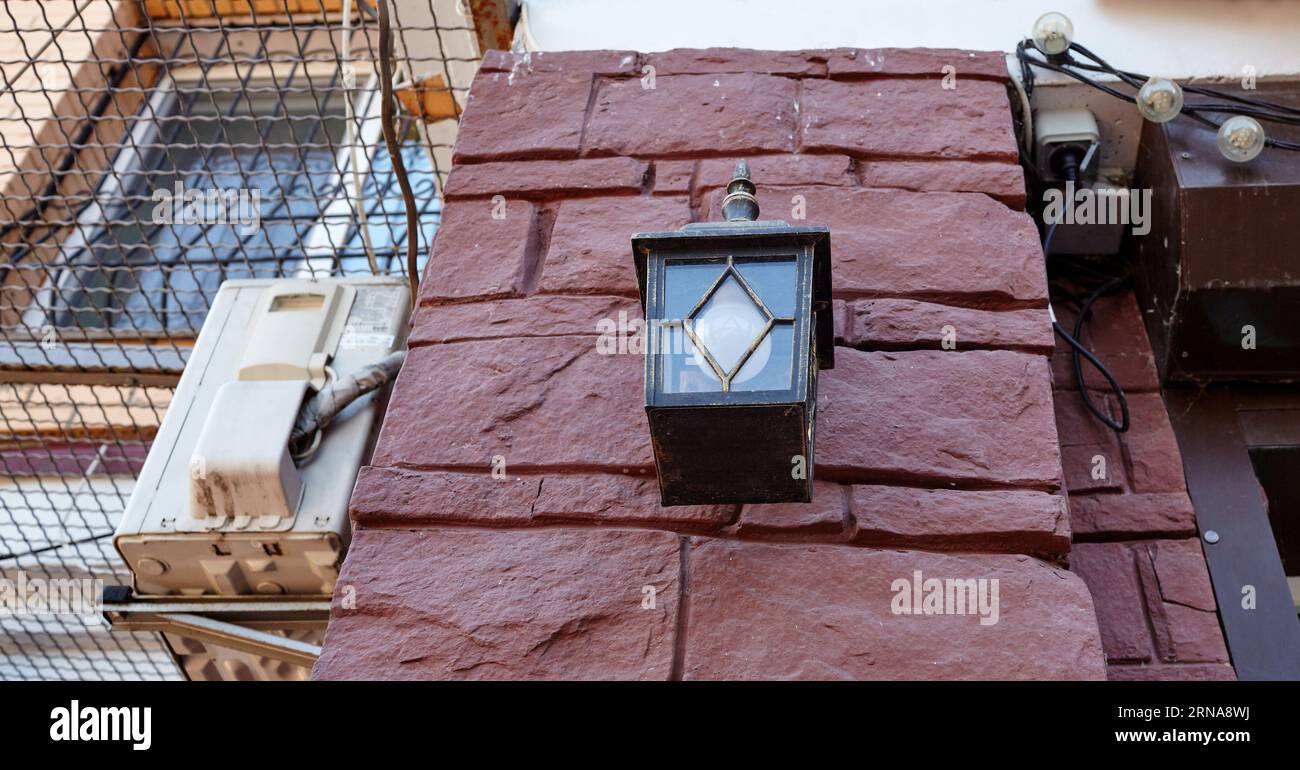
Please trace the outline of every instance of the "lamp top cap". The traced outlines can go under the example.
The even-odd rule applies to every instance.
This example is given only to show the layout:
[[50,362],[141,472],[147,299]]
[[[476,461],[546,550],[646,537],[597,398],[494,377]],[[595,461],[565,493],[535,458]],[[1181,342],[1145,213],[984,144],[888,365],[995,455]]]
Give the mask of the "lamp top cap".
[[727,188],[728,193],[722,203],[722,210],[727,221],[756,221],[759,213],[759,206],[755,196],[756,187],[750,178],[750,173],[747,161],[742,159],[736,164],[732,179]]

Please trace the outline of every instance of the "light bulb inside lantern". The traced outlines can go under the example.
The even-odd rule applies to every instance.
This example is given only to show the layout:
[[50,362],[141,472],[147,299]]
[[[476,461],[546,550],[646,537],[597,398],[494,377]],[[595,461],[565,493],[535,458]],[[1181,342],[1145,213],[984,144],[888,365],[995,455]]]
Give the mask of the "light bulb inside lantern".
[[1173,119],[1180,113],[1183,105],[1183,94],[1181,89],[1175,82],[1162,78],[1152,77],[1139,89],[1136,99],[1137,108],[1144,118],[1155,123],[1163,123]]
[[1245,162],[1253,159],[1260,154],[1265,144],[1265,133],[1261,124],[1251,116],[1237,115],[1226,120],[1219,128],[1217,142],[1220,152],[1229,160],[1236,162]]
[[1058,12],[1048,12],[1039,17],[1034,23],[1031,34],[1032,41],[1035,47],[1044,54],[1053,55],[1065,52],[1070,46],[1073,36],[1073,27],[1068,17]]
[[[732,371],[766,326],[766,320],[745,291],[733,278],[728,277],[718,288],[695,323],[693,329],[700,342],[708,351],[725,374]],[[742,369],[732,380],[733,384],[746,382],[762,371],[771,355],[770,335],[764,337]],[[694,352],[694,362],[709,378],[720,382],[698,347]]]

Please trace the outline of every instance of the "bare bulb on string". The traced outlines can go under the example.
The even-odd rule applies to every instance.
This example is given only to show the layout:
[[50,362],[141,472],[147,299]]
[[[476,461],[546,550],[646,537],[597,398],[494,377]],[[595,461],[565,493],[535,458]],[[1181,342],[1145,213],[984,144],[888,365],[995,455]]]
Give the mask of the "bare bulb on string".
[[1250,161],[1259,155],[1265,145],[1265,132],[1260,122],[1250,116],[1238,115],[1227,119],[1219,128],[1217,142],[1220,152],[1229,160],[1236,162]]
[[1157,123],[1164,123],[1178,116],[1183,107],[1183,91],[1177,84],[1164,78],[1152,77],[1146,81],[1139,90],[1135,100],[1138,110],[1145,119]]
[[1061,54],[1068,49],[1072,41],[1074,32],[1072,24],[1066,15],[1057,12],[1048,12],[1039,17],[1034,23],[1031,34],[1031,38],[1035,47],[1044,54],[1051,55]]

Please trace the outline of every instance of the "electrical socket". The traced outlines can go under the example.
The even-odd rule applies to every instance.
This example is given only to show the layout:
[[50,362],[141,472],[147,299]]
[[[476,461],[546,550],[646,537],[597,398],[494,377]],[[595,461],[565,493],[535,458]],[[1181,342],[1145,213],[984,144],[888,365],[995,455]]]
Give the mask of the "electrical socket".
[[[1034,117],[1035,163],[1043,182],[1065,182],[1061,162],[1066,152],[1072,150],[1077,153],[1077,158],[1082,159],[1087,153],[1091,146],[1100,142],[1100,134],[1098,124],[1092,112],[1086,109],[1039,110]],[[1096,176],[1093,172],[1085,176]]]

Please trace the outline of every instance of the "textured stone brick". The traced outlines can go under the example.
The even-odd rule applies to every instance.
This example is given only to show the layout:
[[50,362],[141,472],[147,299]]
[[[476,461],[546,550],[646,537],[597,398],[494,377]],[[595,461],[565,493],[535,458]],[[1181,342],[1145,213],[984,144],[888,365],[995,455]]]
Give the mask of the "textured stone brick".
[[978,80],[963,82],[958,89],[943,90],[940,77],[921,79],[891,79],[846,82],[827,80],[803,80],[800,118],[803,129],[802,150],[846,153],[861,157],[1004,160],[1014,162],[1018,156],[1006,89],[1002,83]]
[[861,162],[858,166],[858,176],[861,184],[867,187],[896,188],[925,192],[943,191],[984,193],[1017,210],[1024,210],[1026,199],[1024,173],[1018,163],[951,160],[938,161],[918,160],[874,160]]
[[508,463],[505,476],[497,479],[486,470],[479,473],[429,472],[367,466],[360,473],[352,504],[353,519],[363,526],[398,526],[469,525],[485,527],[520,527],[567,524],[650,526],[683,531],[710,532],[733,522],[739,506],[661,506],[656,478],[648,475],[546,473],[523,476],[511,475]]
[[1041,309],[990,311],[903,299],[884,298],[855,300],[847,303],[852,317],[844,338],[846,344],[854,347],[876,349],[940,349],[945,339],[945,327],[952,327],[956,350],[983,349],[1009,349],[1048,355],[1053,349],[1051,324],[1047,312]]
[[637,232],[675,230],[692,220],[689,204],[684,197],[622,197],[569,200],[561,204],[553,227],[541,277],[540,291],[547,293],[638,295],[638,289],[631,249],[631,236]]
[[[905,297],[958,305],[1046,307],[1046,275],[1036,228],[1027,214],[1014,211],[986,196],[967,193],[920,193],[898,190],[850,190],[817,186],[777,187],[760,185],[758,197],[765,217],[788,218],[793,194],[803,195],[806,220],[799,224],[826,225],[832,232],[833,290],[838,297]],[[718,190],[706,197],[702,215],[713,221],[722,219],[720,205],[725,191]]]
[[539,476],[513,476],[497,479],[488,474],[492,466],[487,463],[479,473],[426,472],[394,468],[369,466],[361,468],[352,497],[350,511],[353,522],[363,526],[419,527],[431,524],[468,523],[502,527],[527,525],[530,521],[531,509],[538,495]]
[[839,299],[832,299],[832,306],[835,343],[838,346],[847,346],[849,337],[852,333],[852,315],[847,301]]
[[1164,602],[1160,594],[1153,561],[1145,543],[1124,544],[1125,549],[1131,556],[1139,577],[1139,584],[1151,633],[1156,649],[1155,657],[1166,662],[1178,662],[1173,652],[1173,640]]
[[1064,480],[1066,488],[1071,495],[1111,491],[1116,492],[1124,491],[1126,484],[1126,475],[1122,453],[1110,451],[1112,447],[1101,445],[1063,446],[1061,448],[1061,460]]
[[1128,473],[1134,492],[1182,492],[1187,490],[1181,458],[1177,443],[1162,396],[1158,393],[1134,393],[1127,395],[1131,417],[1130,429],[1122,438],[1128,464]]
[[424,307],[417,311],[409,341],[410,346],[481,339],[494,339],[511,337],[588,336],[605,331],[601,326],[602,322],[613,323],[631,351],[633,343],[640,344],[641,322],[644,316],[638,299],[613,296],[580,296],[534,295],[526,298]]
[[593,80],[590,72],[576,71],[541,74],[484,71],[477,75],[472,85],[459,129],[453,156],[454,163],[488,160],[576,157]]
[[[1091,601],[1079,578],[1024,556],[984,555],[948,555],[920,552],[845,548],[837,545],[795,545],[709,540],[692,541],[688,557],[690,600],[683,674],[687,679],[1101,679],[1105,675]],[[998,579],[1000,612],[997,624],[980,625],[978,615],[904,615],[892,613],[894,580],[912,581],[916,569],[926,578]]]
[[[503,210],[486,200],[450,202],[444,209],[420,292],[421,302],[438,302],[519,296],[527,290],[531,271],[538,258],[539,241],[535,206],[528,202],[519,200],[506,200]],[[494,217],[494,209],[505,213],[501,218]]]
[[961,88],[965,78],[985,79],[1005,82],[1008,77],[1005,54],[995,51],[974,51],[938,48],[886,48],[882,49],[837,49],[828,52],[828,70],[831,78],[846,78],[881,75],[896,76],[932,76],[939,80],[945,75],[944,68],[951,65],[955,70],[957,90]]
[[543,482],[534,510],[534,518],[541,523],[587,521],[599,524],[614,523],[643,526],[656,526],[679,530],[708,531],[732,523],[739,513],[739,505],[661,506],[658,481],[654,476],[565,474],[552,477]]
[[[1117,435],[1088,411],[1078,393],[1062,391],[1054,393],[1054,410],[1059,438],[1062,449],[1062,468],[1067,489],[1073,494],[1103,491],[1121,491],[1126,488],[1127,480],[1124,454]],[[1092,393],[1095,402],[1101,409],[1118,416],[1119,411],[1108,396],[1102,393]],[[1099,474],[1104,470],[1102,478],[1094,478],[1094,468]],[[1104,467],[1096,461],[1100,457],[1104,463]]]
[[1236,681],[1236,676],[1232,666],[1225,664],[1129,665],[1129,664],[1107,666],[1107,678],[1112,681]]
[[1195,512],[1186,492],[1168,493],[1143,493],[1084,495],[1071,495],[1069,499],[1071,527],[1076,536],[1120,535],[1129,537],[1171,535],[1190,535],[1196,532]]
[[[1196,573],[1198,554],[1182,541],[1159,540],[1133,543],[1076,543],[1071,556],[1071,565],[1086,581],[1093,595],[1108,661],[1157,659],[1166,663],[1221,663],[1229,660],[1212,600],[1200,578],[1187,580]],[[1164,556],[1167,587],[1161,586],[1159,560],[1162,549],[1169,552]],[[1180,603],[1177,599],[1192,599],[1193,605]],[[1206,611],[1195,605],[1207,606],[1212,608]]]
[[448,199],[502,195],[547,198],[586,194],[639,193],[648,170],[648,163],[629,158],[603,158],[559,161],[504,162],[454,165],[444,192]]
[[1146,661],[1152,658],[1152,643],[1143,606],[1142,593],[1131,550],[1123,543],[1076,543],[1071,554],[1071,569],[1083,578],[1093,598],[1107,661]]
[[802,540],[818,536],[840,539],[846,534],[848,520],[846,490],[844,486],[830,482],[814,481],[812,501],[808,503],[765,504],[745,505],[742,509],[737,531],[741,536],[752,537],[787,535],[797,536]]
[[[1094,304],[1089,321],[1085,324],[1081,342],[1096,354],[1126,392],[1154,392],[1160,389],[1152,352],[1134,295],[1127,293],[1101,298]],[[1069,345],[1058,338],[1053,363],[1053,379],[1058,388],[1078,389]],[[1083,365],[1085,382],[1090,389],[1107,390],[1110,386],[1102,374],[1084,360]],[[1060,322],[1072,333],[1077,317],[1076,309],[1063,303],[1056,310]]]
[[[958,64],[958,93],[940,90],[941,69],[957,52],[876,52],[861,62],[843,52],[706,51],[637,55],[622,51],[487,56],[471,95],[447,195],[449,199],[402,370],[372,462],[360,475],[351,510],[359,528],[340,583],[356,590],[356,610],[335,607],[317,678],[713,678],[726,677],[1011,678],[1103,677],[1106,669],[1092,604],[1083,581],[1015,551],[1063,560],[1068,544],[1044,331],[1032,328],[1048,297],[1037,233],[1029,216],[1011,209],[1024,201],[1005,95],[985,54]],[[643,360],[638,354],[600,355],[595,321],[640,318],[629,239],[637,231],[675,229],[695,216],[717,220],[722,191],[738,157],[749,159],[766,216],[833,229],[836,338],[865,346],[936,346],[928,326],[957,315],[958,343],[1010,350],[837,351],[837,368],[822,375],[813,504],[660,507],[643,401]],[[891,583],[917,569],[928,577],[999,578],[1001,618],[986,628],[973,616],[895,616]],[[1199,657],[1196,624],[1172,611],[1145,651]],[[1186,557],[1147,557],[1157,604],[1179,607]],[[679,615],[677,583],[688,569],[691,605]],[[506,220],[491,220],[493,194],[508,197]],[[642,88],[640,64],[655,65],[655,89]],[[655,610],[642,610],[645,584],[658,588]],[[490,474],[496,456],[506,461],[505,480]]]
[[[680,574],[679,537],[667,532],[541,530],[524,532],[362,529],[357,532],[338,585],[354,592],[355,609],[347,609],[336,599],[327,632],[329,641],[312,674],[315,679],[666,679],[671,674]],[[643,608],[643,585],[655,587],[654,609]]]
[[675,161],[667,160],[655,162],[654,195],[686,195],[690,193],[698,161],[690,160]]
[[[757,156],[747,159],[752,179],[760,189],[773,185],[788,186],[811,185],[847,186],[853,184],[853,168],[851,159],[844,155],[823,155],[784,154],[780,155]],[[735,158],[701,160],[698,185],[701,190],[708,190],[726,187],[734,176]],[[790,214],[762,211],[759,217],[791,220]]]
[[[598,355],[593,338],[557,337],[496,340],[415,348],[397,384],[373,464],[382,465],[486,469],[498,453],[513,467],[649,468],[650,456],[642,403],[642,367],[639,355]],[[1059,468],[1046,394],[1045,363],[1024,354],[1004,352],[946,352],[870,353],[842,350],[835,370],[824,373],[819,404],[818,474],[855,480],[916,479],[940,483],[997,484],[1053,488]],[[425,404],[446,404],[431,420]],[[449,404],[445,393],[457,394]]]
[[826,59],[828,51],[768,51],[732,48],[711,48],[707,49],[675,49],[663,52],[644,54],[643,65],[653,66],[656,75],[737,73],[763,73],[799,77],[824,77],[827,73]]
[[544,52],[540,51],[519,53],[492,50],[485,53],[480,71],[499,72],[549,73],[579,71],[604,75],[629,75],[639,72],[637,52],[601,50]]
[[928,484],[1002,485],[1056,489],[1060,467],[1045,358],[1007,351],[949,351],[869,352],[837,349],[835,369],[822,373],[818,401],[817,472],[827,478],[877,483],[903,481]]
[[413,468],[489,470],[493,456],[502,455],[509,469],[555,468],[650,471],[653,466],[643,395],[643,357],[639,355],[600,355],[594,337],[517,338],[413,347],[395,385],[372,464]]
[[1163,661],[1171,662],[1225,662],[1229,660],[1217,613],[1213,611],[1207,612],[1173,603],[1165,602],[1163,612],[1152,616],[1153,623],[1166,627],[1168,631],[1167,643],[1158,633],[1157,637]]
[[751,73],[735,74],[699,74],[656,77],[654,88],[644,88],[640,79],[602,80],[588,124],[584,152],[600,155],[613,154],[639,157],[713,153],[743,154],[764,151],[794,151],[798,113],[795,102],[795,80]]
[[1162,598],[1166,601],[1205,611],[1213,612],[1218,610],[1208,573],[1208,569],[1199,539],[1194,537],[1181,540],[1163,540],[1159,542],[1153,558]]
[[1070,531],[1066,520],[1065,501],[1061,495],[1032,491],[965,491],[872,485],[852,487],[850,509],[856,525],[855,543],[883,547],[913,547],[937,550],[961,550],[1065,555],[1070,549]]
[[[1054,414],[1062,446],[1103,446],[1112,454],[1116,453],[1119,447],[1119,439],[1116,433],[1108,427],[1089,411],[1078,392],[1058,391],[1054,393]],[[1090,392],[1095,404],[1104,411],[1117,415],[1119,412],[1107,393]]]

